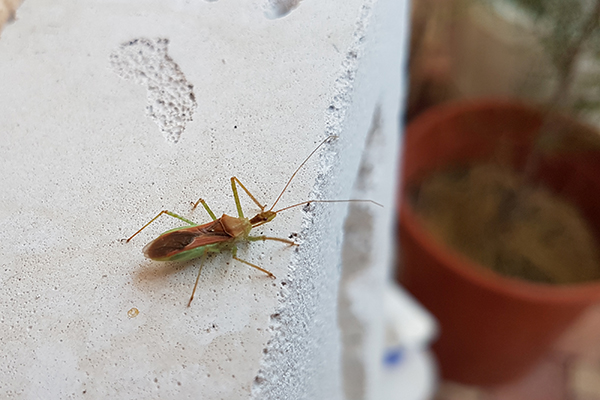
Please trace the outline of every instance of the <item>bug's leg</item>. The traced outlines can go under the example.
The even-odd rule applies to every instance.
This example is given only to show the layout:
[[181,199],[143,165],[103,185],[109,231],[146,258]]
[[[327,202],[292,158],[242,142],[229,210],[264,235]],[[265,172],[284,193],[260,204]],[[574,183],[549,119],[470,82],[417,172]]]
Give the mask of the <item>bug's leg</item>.
[[197,204],[202,204],[205,209],[210,216],[213,220],[213,221],[217,220],[216,216],[215,215],[208,205],[204,200],[205,199],[200,198],[197,202],[193,203],[192,211],[193,210],[199,205]]
[[240,262],[257,269],[263,272],[269,276],[270,277],[275,279],[275,276],[270,272],[258,266],[247,261],[241,259],[237,257],[237,248],[233,246],[232,253],[232,258]]
[[167,210],[164,210],[160,212],[146,224],[125,241],[126,243],[128,242],[139,233],[157,219],[162,215],[165,214],[178,219],[192,226],[193,226],[197,225],[195,223],[187,219]]
[[244,218],[240,202],[236,184],[240,186],[253,201],[263,212],[265,207],[265,206],[260,204],[258,201],[250,192],[239,180],[236,176],[231,178],[231,184],[238,213],[239,218]]
[[195,292],[198,284],[200,275],[206,258],[207,252],[205,251],[202,255],[200,263],[200,265],[196,281],[190,298],[188,303],[187,307],[190,307],[192,301],[194,297]]
[[282,242],[288,244],[292,246],[298,246],[298,244],[290,240],[286,239],[273,237],[263,236],[249,236],[248,235],[247,240],[252,241],[261,241],[270,240]]

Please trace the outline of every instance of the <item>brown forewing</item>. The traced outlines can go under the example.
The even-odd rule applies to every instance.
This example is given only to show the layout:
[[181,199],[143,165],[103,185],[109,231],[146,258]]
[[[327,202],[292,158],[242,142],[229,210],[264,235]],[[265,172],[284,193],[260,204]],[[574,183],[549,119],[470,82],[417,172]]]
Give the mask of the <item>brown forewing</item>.
[[233,237],[226,232],[220,220],[219,219],[203,225],[193,226],[166,233],[160,236],[146,246],[143,251],[146,257],[156,260],[165,260],[183,251],[190,250],[201,246],[224,242],[229,240]]

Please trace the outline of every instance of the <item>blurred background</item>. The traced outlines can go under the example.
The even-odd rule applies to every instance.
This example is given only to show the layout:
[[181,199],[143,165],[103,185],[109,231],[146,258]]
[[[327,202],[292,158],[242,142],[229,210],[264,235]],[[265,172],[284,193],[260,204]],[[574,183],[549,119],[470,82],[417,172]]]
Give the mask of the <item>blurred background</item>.
[[598,252],[600,175],[600,0],[413,0],[412,5],[411,45],[409,59],[410,80],[399,213],[399,242],[398,281],[428,309],[440,324],[433,350],[440,367],[440,383],[435,400],[471,399],[524,400],[548,399],[600,400],[600,260]]

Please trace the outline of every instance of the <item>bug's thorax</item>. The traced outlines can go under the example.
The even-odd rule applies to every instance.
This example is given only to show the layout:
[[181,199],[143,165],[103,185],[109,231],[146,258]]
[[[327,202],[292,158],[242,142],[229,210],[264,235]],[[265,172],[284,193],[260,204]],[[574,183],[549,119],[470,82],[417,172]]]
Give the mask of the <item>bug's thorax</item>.
[[224,230],[230,235],[234,238],[244,238],[248,236],[253,226],[250,221],[246,218],[242,218],[234,217],[223,214],[221,218],[219,219]]

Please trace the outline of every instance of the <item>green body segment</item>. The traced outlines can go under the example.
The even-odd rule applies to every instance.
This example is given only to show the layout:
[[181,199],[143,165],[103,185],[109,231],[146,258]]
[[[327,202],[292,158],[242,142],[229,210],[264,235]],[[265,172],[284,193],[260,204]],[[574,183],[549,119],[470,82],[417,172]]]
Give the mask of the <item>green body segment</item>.
[[183,251],[177,254],[165,259],[155,260],[158,261],[185,261],[201,257],[202,255],[210,253],[219,253],[226,249],[224,247],[232,247],[228,244],[224,243],[216,244],[202,246],[194,249],[190,250]]

